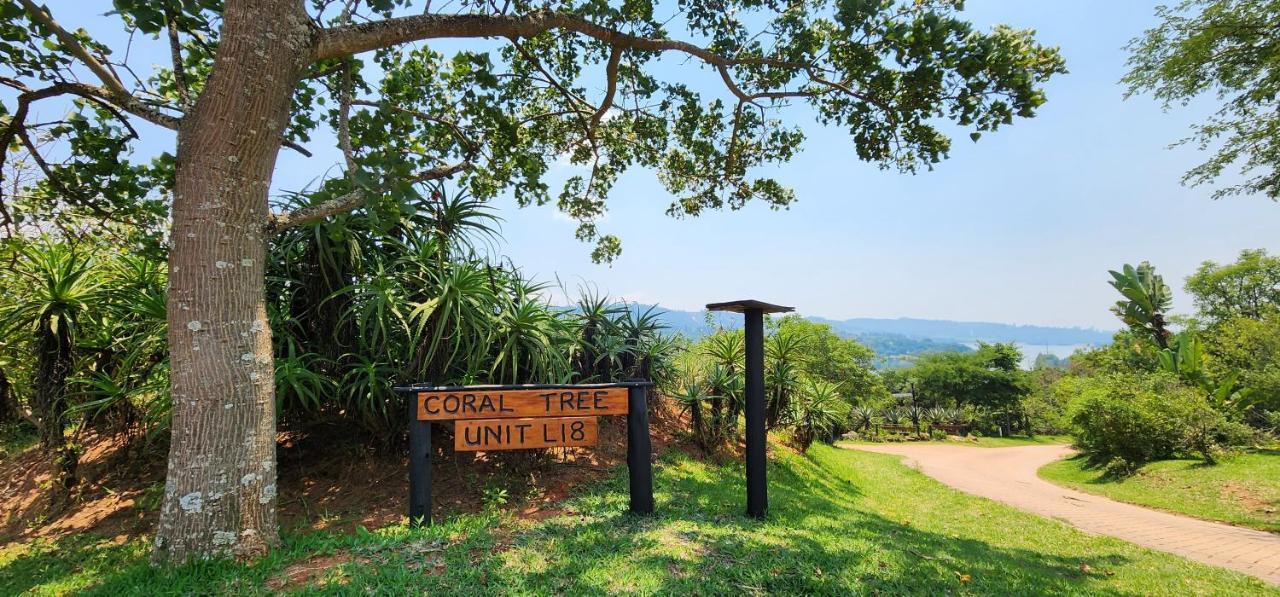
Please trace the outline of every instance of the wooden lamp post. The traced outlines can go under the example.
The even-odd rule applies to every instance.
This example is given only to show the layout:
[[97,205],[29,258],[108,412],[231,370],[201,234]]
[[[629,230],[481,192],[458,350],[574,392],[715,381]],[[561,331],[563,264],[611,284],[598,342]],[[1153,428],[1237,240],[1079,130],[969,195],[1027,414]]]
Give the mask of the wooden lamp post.
[[768,505],[766,471],[766,434],[765,421],[763,317],[765,313],[779,313],[795,311],[792,307],[780,306],[753,300],[741,300],[729,302],[706,304],[706,310],[735,312],[744,314],[745,350],[745,416],[747,507],[748,517],[762,518],[767,514]]

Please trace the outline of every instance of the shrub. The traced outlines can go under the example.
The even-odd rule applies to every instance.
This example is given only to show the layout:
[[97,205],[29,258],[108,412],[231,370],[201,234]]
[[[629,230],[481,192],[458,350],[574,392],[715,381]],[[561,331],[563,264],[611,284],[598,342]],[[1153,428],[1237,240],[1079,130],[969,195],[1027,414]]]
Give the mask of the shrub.
[[1239,424],[1229,422],[1196,390],[1182,384],[1173,376],[1166,374],[1115,374],[1086,379],[1080,386],[1080,394],[1069,410],[1074,427],[1076,443],[1093,464],[1107,467],[1108,473],[1125,474],[1146,462],[1182,456],[1197,456],[1211,463],[1222,448],[1248,443],[1250,439]]
[[792,426],[797,447],[802,451],[806,450],[814,440],[833,441],[839,426],[850,418],[851,405],[840,395],[840,385],[818,380],[809,380],[792,402],[787,420]]

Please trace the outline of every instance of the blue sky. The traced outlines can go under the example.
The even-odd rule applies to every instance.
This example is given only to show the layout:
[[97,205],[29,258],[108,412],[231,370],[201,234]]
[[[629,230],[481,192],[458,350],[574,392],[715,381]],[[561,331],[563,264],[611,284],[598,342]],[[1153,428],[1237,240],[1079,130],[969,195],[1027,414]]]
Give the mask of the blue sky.
[[[602,231],[622,237],[623,255],[611,265],[591,264],[588,246],[573,239],[574,224],[549,206],[520,209],[506,199],[495,204],[504,220],[502,253],[543,280],[560,279],[570,290],[587,283],[618,297],[688,310],[723,299],[755,298],[796,306],[802,313],[830,317],[909,317],[1115,328],[1119,324],[1107,310],[1115,299],[1105,270],[1149,259],[1176,290],[1175,310],[1189,313],[1192,303],[1181,290],[1182,280],[1203,260],[1227,261],[1247,247],[1280,251],[1280,205],[1257,196],[1211,201],[1211,189],[1181,187],[1180,175],[1204,156],[1190,148],[1166,149],[1187,132],[1187,125],[1213,110],[1208,102],[1166,113],[1148,97],[1125,99],[1118,81],[1125,71],[1125,42],[1153,24],[1155,2],[1082,0],[970,0],[965,14],[983,29],[999,22],[1037,30],[1040,41],[1060,47],[1070,72],[1047,85],[1048,103],[1033,120],[1023,120],[974,144],[958,134],[951,157],[932,172],[904,175],[859,162],[844,131],[823,129],[798,109],[793,116],[809,136],[804,153],[772,174],[796,190],[798,200],[789,210],[774,212],[761,205],[679,221],[663,215],[670,199],[649,171],[631,171],[616,185]],[[308,160],[284,151],[275,186],[296,189],[339,161],[332,150]],[[47,0],[56,17],[72,26],[83,26],[109,44],[116,26],[83,10],[80,0]],[[171,146],[171,137],[158,130],[142,151]],[[709,79],[711,72],[670,69],[672,76]]]

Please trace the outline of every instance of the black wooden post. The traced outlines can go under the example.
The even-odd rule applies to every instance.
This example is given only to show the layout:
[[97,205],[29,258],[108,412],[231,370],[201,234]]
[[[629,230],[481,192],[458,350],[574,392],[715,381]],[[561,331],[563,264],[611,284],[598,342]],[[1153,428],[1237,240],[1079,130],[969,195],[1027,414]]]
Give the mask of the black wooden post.
[[630,503],[630,511],[635,514],[652,514],[654,510],[652,475],[651,441],[649,433],[647,397],[649,382],[628,385],[627,443],[627,461],[629,477]]
[[767,514],[768,505],[766,471],[766,442],[764,382],[763,377],[763,311],[758,309],[744,310],[746,395],[745,416],[747,507],[748,516],[761,519]]
[[727,311],[738,312],[744,315],[746,385],[745,390],[745,429],[746,450],[745,459],[747,494],[747,516],[761,519],[767,514],[768,506],[766,469],[767,463],[766,450],[767,442],[765,421],[763,317],[765,313],[788,312],[794,308],[770,304],[752,300],[708,304],[706,308],[712,311]]
[[417,419],[417,394],[411,394],[410,407],[410,431],[409,520],[410,526],[425,526],[431,524],[432,495],[431,442],[431,422]]

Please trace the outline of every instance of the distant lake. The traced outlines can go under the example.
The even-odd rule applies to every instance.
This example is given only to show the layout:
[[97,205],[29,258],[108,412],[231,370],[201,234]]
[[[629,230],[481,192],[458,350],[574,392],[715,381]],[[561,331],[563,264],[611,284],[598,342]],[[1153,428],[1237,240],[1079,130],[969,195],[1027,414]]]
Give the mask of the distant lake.
[[[1041,354],[1050,354],[1056,357],[1065,359],[1080,349],[1092,348],[1096,345],[1086,344],[1050,345],[1038,344],[1028,344],[1020,342],[1013,342],[1022,351],[1023,357],[1021,365],[1023,369],[1030,369],[1034,363],[1035,359]],[[975,343],[964,343],[968,347],[976,349],[979,345]]]

